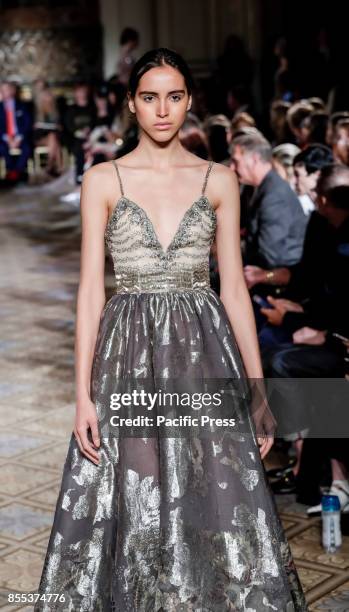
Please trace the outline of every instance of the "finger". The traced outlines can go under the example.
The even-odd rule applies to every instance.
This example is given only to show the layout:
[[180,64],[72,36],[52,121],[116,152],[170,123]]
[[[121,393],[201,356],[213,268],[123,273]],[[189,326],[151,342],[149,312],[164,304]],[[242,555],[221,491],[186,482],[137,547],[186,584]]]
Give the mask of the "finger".
[[261,309],[260,307],[260,312],[269,318],[270,314],[270,310],[272,310],[267,308],[262,307]]
[[274,439],[268,438],[266,442],[266,444],[264,450],[264,457],[268,454],[270,450],[273,445],[273,440]]
[[267,299],[270,303],[272,303],[276,302],[276,298],[272,297],[274,296],[269,295],[268,294]]
[[97,421],[90,423],[91,432],[94,445],[97,447],[99,447],[100,443],[100,439],[99,434]]
[[79,434],[76,431],[75,436],[75,437],[81,453],[87,458],[97,465],[98,465],[98,462],[91,456],[89,454],[83,447]]
[[80,437],[77,431],[74,431],[75,438],[78,445],[79,449],[82,454],[84,454],[84,452],[80,438]]
[[99,461],[99,456],[97,451],[95,451],[92,445],[89,441],[87,435],[87,429],[83,428],[82,429],[78,431],[80,438],[84,451],[90,455],[95,461]]
[[272,446],[274,442],[274,438],[271,436],[266,437],[268,438],[258,438],[258,442],[260,443],[260,450],[261,458],[263,459],[268,453]]

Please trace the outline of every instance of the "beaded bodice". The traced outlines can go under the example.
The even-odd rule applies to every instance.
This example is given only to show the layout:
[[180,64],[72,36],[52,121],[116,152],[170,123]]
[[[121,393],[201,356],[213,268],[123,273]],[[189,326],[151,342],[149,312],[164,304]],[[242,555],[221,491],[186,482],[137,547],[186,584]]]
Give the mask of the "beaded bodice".
[[106,226],[105,235],[106,243],[113,261],[117,292],[160,291],[196,289],[209,287],[209,255],[211,246],[214,239],[217,222],[216,214],[205,193],[208,177],[214,162],[209,163],[200,197],[186,210],[168,247],[164,249],[159,240],[150,218],[142,207],[125,196],[117,163],[113,161],[120,184],[121,195]]

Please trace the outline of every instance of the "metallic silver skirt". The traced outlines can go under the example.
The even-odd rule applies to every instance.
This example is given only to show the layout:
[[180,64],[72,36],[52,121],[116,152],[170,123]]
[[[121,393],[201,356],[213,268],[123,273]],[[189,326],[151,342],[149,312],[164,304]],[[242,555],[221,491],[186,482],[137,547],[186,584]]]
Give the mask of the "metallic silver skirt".
[[[112,612],[188,612],[269,611],[287,612],[308,610],[289,546],[280,522],[256,441],[246,399],[241,419],[245,422],[245,433],[212,433],[212,437],[102,437],[98,467],[81,455],[73,435],[67,457],[39,592],[63,594],[65,602],[35,604],[35,610],[68,610]],[[202,380],[207,378],[246,380],[246,375],[237,344],[223,304],[210,288],[160,292],[118,292],[107,302],[102,313],[91,374],[91,395],[101,422],[105,415],[105,395],[125,378]]]

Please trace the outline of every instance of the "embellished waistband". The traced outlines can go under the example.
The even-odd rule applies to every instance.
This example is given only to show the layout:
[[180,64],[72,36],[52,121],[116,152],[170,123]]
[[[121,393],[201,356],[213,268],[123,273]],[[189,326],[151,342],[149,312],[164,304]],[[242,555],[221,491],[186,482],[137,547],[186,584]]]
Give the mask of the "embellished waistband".
[[115,273],[116,286],[113,293],[165,292],[172,291],[182,291],[203,289],[210,288],[210,281],[209,268],[205,267],[187,270],[144,272],[131,271]]

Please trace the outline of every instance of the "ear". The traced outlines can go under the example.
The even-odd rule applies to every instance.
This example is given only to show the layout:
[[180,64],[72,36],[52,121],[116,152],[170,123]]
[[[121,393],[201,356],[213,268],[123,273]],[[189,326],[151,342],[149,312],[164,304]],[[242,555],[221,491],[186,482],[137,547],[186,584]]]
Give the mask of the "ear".
[[185,110],[189,111],[191,109],[192,101],[192,95],[189,95],[188,103],[187,105],[187,109]]
[[135,107],[134,102],[129,92],[127,94],[127,100],[129,109],[131,113],[135,113]]

